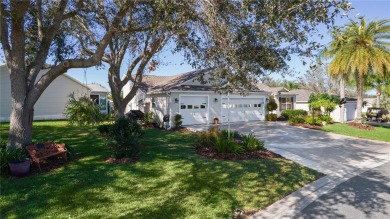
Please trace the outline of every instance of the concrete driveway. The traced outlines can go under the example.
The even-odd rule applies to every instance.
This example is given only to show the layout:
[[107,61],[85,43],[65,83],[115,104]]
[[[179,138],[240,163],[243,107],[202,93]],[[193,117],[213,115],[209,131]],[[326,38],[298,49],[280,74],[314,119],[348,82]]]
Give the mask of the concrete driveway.
[[[361,139],[313,130],[290,126],[285,123],[277,122],[250,122],[246,123],[236,123],[231,125],[231,129],[243,133],[252,133],[258,138],[265,141],[266,148],[275,152],[289,159],[310,167],[327,175],[309,185],[308,185],[261,211],[255,214],[252,218],[292,218],[314,201],[334,188],[348,180],[359,175],[369,170],[384,164],[390,161],[390,143]],[[194,130],[204,130],[212,126],[191,126],[190,128]],[[219,129],[227,129],[227,125],[220,125]],[[390,213],[390,209],[386,210]]]

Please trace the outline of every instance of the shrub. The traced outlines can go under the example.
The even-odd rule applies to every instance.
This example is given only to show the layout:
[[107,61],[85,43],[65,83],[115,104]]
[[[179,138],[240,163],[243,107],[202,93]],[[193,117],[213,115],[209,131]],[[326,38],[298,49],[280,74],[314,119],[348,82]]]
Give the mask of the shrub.
[[148,126],[152,124],[154,121],[153,113],[149,112],[151,113],[144,113],[143,122],[143,124]]
[[311,116],[307,117],[306,116],[305,122],[308,124],[320,126],[322,126],[322,122],[320,118],[318,117],[314,117],[314,118]]
[[174,128],[179,128],[182,124],[182,116],[180,114],[176,114],[174,117]]
[[269,99],[269,103],[267,103],[266,107],[269,113],[270,112],[271,112],[277,109],[277,104],[273,96],[270,96]]
[[[242,137],[237,131],[231,130],[230,133],[230,138],[232,138],[241,139]],[[220,134],[221,134],[222,137],[227,138],[228,138],[229,134],[228,136],[229,132],[226,130],[222,130]]]
[[290,124],[294,124],[305,123],[305,117],[299,116],[295,117],[293,117],[288,120],[289,125]]
[[87,96],[83,96],[77,99],[75,98],[74,93],[73,93],[69,95],[69,100],[66,105],[65,110],[65,116],[67,117],[70,124],[76,124],[80,126],[87,125],[93,125],[101,123],[104,119],[105,116],[101,113],[98,105],[92,100],[88,97]]
[[26,150],[24,148],[20,148],[11,150],[7,148],[7,141],[4,139],[0,139],[0,169],[1,175],[5,175],[9,173],[9,169],[8,164],[9,161],[20,160],[24,159],[29,157]]
[[113,126],[110,124],[103,124],[105,125],[101,125],[97,126],[97,130],[98,130],[100,134],[104,135],[108,135],[111,127]]
[[264,150],[264,142],[259,140],[254,136],[251,134],[247,135],[243,135],[243,145],[246,151]]
[[320,118],[322,122],[323,121],[327,123],[332,123],[333,121],[332,117],[324,115],[325,116],[321,116]]
[[207,131],[198,133],[194,146],[198,148],[203,147],[213,147],[216,151],[226,153],[241,154],[247,151],[264,150],[264,142],[257,139],[252,134],[246,135],[242,135],[235,131],[231,131],[231,137],[232,138],[228,139],[228,131],[224,130],[221,131],[217,129],[212,129]]
[[275,114],[269,113],[271,114],[267,114],[266,116],[266,120],[269,121],[276,121],[277,117],[277,115]]
[[294,117],[303,117],[308,115],[308,112],[306,110],[298,109],[294,110],[292,109],[288,109],[283,111],[282,110],[281,116],[283,116],[283,117],[288,119],[288,120]]
[[228,139],[221,136],[218,136],[215,140],[215,142],[213,146],[218,152],[227,153],[232,153],[238,155],[244,153],[244,147],[241,145],[235,142],[233,138],[232,139]]
[[108,142],[107,143],[112,152],[114,157],[116,158],[131,157],[136,156],[140,153],[141,146],[139,142],[139,138],[143,135],[143,131],[141,130],[141,126],[136,122],[128,118],[123,117],[116,120],[115,122],[109,130]]

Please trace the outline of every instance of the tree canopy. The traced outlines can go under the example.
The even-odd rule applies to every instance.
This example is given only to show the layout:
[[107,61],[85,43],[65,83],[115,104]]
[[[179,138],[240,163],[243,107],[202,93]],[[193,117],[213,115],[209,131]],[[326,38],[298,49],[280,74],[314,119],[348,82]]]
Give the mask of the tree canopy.
[[[133,36],[129,45],[144,45],[150,49],[154,44],[142,44],[140,31],[152,28],[157,34],[164,30],[175,33],[172,37],[175,46],[172,50],[182,52],[189,63],[198,68],[214,68],[213,77],[227,79],[233,87],[250,87],[254,79],[262,75],[267,71],[282,71],[288,68],[286,62],[294,54],[301,56],[311,56],[313,51],[320,46],[309,38],[321,23],[330,27],[339,13],[350,8],[346,0],[319,1],[313,0],[283,1],[220,0],[198,1],[158,0],[154,1],[98,0],[30,0],[22,1],[2,0],[0,6],[1,34],[0,39],[7,65],[10,70],[12,105],[10,131],[10,145],[29,144],[32,138],[32,122],[34,105],[40,96],[52,81],[72,68],[83,68],[99,65],[104,58],[115,59],[106,47],[119,46],[124,42],[112,40],[114,36],[123,35]],[[38,79],[38,74],[44,65],[54,58],[50,70]],[[154,21],[164,24],[155,26]]]

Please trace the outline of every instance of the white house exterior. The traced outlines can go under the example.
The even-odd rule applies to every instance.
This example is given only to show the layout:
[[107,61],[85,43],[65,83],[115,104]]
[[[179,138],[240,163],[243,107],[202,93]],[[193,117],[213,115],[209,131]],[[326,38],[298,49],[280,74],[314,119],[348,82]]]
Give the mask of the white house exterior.
[[[69,99],[68,95],[74,92],[76,97],[83,95],[89,94],[90,90],[89,88],[76,80],[65,74],[63,74],[54,80],[47,88],[40,97],[36,103],[34,107],[34,120],[42,120],[61,119],[65,118],[64,114],[64,109],[66,104]],[[0,65],[0,121],[2,122],[9,121],[10,117],[11,109],[11,88],[9,75],[9,71],[6,65]],[[37,78],[39,79],[42,74],[47,72],[50,69],[43,69],[40,74]]]
[[[204,124],[213,123],[214,118],[218,118],[220,123],[243,121],[265,121],[265,106],[269,93],[258,89],[252,90],[247,96],[243,96],[236,94],[221,94],[216,92],[211,83],[203,84],[196,78],[203,73],[207,79],[207,70],[200,70],[172,76],[162,76],[144,75],[143,82],[135,97],[127,106],[126,111],[135,110],[140,110],[144,112],[153,112],[157,122],[162,124],[164,115],[168,115],[170,119],[170,127],[172,127],[172,120],[176,114],[182,115],[183,125]],[[124,88],[125,95],[131,90],[132,83],[128,83]]]
[[[293,90],[289,91],[290,93],[298,95],[296,97],[296,104],[295,102],[296,109],[301,109],[305,110],[309,112],[310,111],[309,104],[309,98],[312,93],[311,91],[303,89],[295,89],[297,90]],[[344,105],[344,122],[354,120],[356,117],[356,109],[357,103],[356,99],[350,98],[346,98],[346,102]],[[335,122],[340,122],[341,109],[340,107],[336,107],[334,111],[330,113],[330,115]]]
[[283,110],[290,109],[296,109],[296,106],[297,94],[289,92],[289,90],[283,87],[270,87],[267,85],[258,82],[257,86],[259,89],[270,93],[271,97],[272,95],[278,107],[274,112],[275,113],[279,116]]

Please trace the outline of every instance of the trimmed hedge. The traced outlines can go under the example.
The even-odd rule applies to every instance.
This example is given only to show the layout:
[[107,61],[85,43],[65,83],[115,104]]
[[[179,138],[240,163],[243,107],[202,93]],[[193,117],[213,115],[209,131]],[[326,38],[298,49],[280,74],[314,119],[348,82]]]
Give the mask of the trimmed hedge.
[[282,116],[287,119],[289,120],[290,119],[296,117],[304,117],[308,115],[308,112],[306,110],[298,109],[288,109],[283,111],[282,110],[281,116]]
[[305,117],[299,116],[295,117],[293,117],[288,120],[288,123],[293,125],[294,124],[301,124],[305,123]]
[[266,117],[266,121],[276,121],[277,119],[277,115],[275,114],[267,114]]

